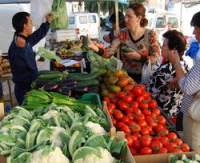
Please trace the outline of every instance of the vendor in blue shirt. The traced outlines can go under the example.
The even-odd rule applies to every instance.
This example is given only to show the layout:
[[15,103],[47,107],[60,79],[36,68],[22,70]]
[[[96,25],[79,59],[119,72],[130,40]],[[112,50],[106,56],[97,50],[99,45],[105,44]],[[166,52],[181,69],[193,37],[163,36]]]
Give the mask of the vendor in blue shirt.
[[31,83],[37,78],[38,71],[35,58],[35,53],[33,50],[33,46],[37,44],[47,33],[49,29],[49,22],[50,24],[52,20],[52,16],[50,13],[46,18],[47,22],[42,24],[39,29],[32,33],[32,27],[33,29],[32,20],[30,14],[26,12],[19,12],[14,15],[12,19],[12,24],[15,30],[15,32],[13,40],[9,48],[8,54],[11,67],[11,69],[13,77],[13,81],[15,84],[15,89],[14,87],[15,95],[19,105],[21,105],[24,99],[24,95],[29,91],[31,87]]

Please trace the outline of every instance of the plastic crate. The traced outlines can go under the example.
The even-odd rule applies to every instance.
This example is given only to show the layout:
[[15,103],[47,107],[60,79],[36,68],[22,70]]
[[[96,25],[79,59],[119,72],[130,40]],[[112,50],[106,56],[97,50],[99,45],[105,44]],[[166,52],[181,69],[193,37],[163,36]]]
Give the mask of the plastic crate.
[[85,93],[85,94],[81,96],[80,100],[94,104],[101,108],[102,108],[102,105],[101,100],[99,94],[95,93]]

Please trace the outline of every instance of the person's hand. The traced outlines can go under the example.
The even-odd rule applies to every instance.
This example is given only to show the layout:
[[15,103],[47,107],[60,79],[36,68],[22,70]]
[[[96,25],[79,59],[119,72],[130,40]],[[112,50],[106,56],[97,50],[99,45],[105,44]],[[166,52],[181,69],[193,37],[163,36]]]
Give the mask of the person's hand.
[[46,16],[46,21],[49,23],[51,23],[53,19],[53,15],[54,14],[50,13]]
[[141,59],[141,55],[139,53],[135,52],[128,52],[124,54],[128,59],[140,60]]
[[96,52],[100,51],[99,50],[98,46],[93,42],[94,41],[89,40],[88,45],[88,47]]
[[172,65],[176,66],[174,65],[180,64],[180,58],[177,51],[175,50],[169,50],[168,53],[168,57],[169,61],[173,64]]
[[170,89],[174,90],[179,87],[178,84],[177,79],[175,78],[171,80],[170,79],[168,86]]

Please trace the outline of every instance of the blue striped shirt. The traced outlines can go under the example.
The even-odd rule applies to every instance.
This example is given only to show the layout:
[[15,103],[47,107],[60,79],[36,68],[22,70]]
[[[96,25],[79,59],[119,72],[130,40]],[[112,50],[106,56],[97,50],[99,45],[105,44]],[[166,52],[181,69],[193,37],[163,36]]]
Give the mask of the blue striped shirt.
[[184,115],[186,115],[189,108],[192,102],[194,94],[195,95],[199,90],[200,92],[200,61],[198,61],[186,75],[186,76],[179,80],[179,85],[184,94],[182,101],[181,107],[181,111],[182,111]]

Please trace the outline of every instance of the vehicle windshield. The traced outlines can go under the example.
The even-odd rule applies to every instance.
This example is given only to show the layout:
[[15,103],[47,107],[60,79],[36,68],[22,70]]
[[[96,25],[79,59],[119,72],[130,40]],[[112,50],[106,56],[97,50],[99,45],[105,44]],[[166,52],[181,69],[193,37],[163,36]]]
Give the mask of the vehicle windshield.
[[165,28],[166,24],[166,22],[165,17],[158,17],[156,23],[156,28]]
[[178,28],[178,19],[175,17],[169,17],[168,20],[168,25],[169,25],[173,28]]

